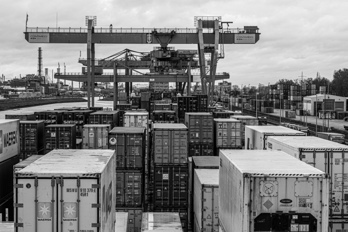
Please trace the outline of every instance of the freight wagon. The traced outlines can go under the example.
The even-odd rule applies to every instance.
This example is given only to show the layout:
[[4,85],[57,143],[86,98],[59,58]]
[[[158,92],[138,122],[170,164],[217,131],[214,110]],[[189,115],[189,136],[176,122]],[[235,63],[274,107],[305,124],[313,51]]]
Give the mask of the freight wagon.
[[329,184],[329,179],[327,174],[281,151],[265,151],[261,150],[253,151],[241,150],[237,152],[234,150],[220,150],[219,189],[219,214],[220,224],[224,232],[244,231],[249,232],[272,231],[307,231],[326,232],[328,229],[328,224],[329,200],[328,196]]
[[111,150],[54,150],[34,162],[26,167],[15,173],[15,183],[14,183],[16,199],[15,205],[16,215],[15,221],[16,231],[34,232],[78,231],[109,232],[115,230],[115,162],[115,152]]
[[246,144],[245,149],[249,150],[262,150],[262,149],[266,150],[267,142],[267,138],[270,136],[306,136],[307,134],[302,132],[281,126],[246,126],[245,129],[245,140]]
[[[346,206],[348,199],[348,184],[346,179],[347,171],[346,169],[348,153],[348,146],[341,144],[316,137],[311,136],[303,137],[291,136],[285,137],[271,136],[268,140],[267,149],[272,150],[281,150],[327,173],[331,178],[331,182],[329,195],[330,203],[329,213],[330,219],[344,219],[348,220],[348,210]],[[339,225],[344,227],[342,228],[348,230],[348,223],[344,223]],[[335,226],[336,223],[331,223]]]

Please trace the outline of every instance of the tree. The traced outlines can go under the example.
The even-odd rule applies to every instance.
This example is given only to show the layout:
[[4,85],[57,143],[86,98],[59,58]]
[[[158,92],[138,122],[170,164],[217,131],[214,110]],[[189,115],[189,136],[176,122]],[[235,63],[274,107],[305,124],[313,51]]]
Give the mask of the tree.
[[348,69],[344,69],[346,68],[334,72],[333,80],[331,84],[332,90],[332,94],[340,96],[348,97],[348,90],[347,92],[348,86]]
[[275,83],[277,84],[292,85],[296,85],[296,83],[292,80],[284,79],[280,79],[279,81],[278,79],[278,82]]
[[231,96],[236,97],[240,95],[241,94],[241,90],[240,89],[237,85],[233,85],[231,90],[230,95],[233,95]]

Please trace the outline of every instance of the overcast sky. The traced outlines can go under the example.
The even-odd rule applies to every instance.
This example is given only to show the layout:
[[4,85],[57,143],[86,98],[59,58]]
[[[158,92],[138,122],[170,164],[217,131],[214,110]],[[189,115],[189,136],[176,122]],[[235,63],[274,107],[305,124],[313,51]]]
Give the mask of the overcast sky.
[[[222,16],[222,21],[234,21],[231,27],[258,26],[261,33],[260,40],[255,45],[225,45],[225,59],[218,61],[218,72],[229,72],[232,84],[245,85],[272,84],[280,79],[299,79],[302,71],[305,78],[315,77],[318,71],[321,76],[332,80],[334,71],[343,68],[348,68],[348,19],[347,15],[348,5],[348,0],[217,0],[209,1],[189,0],[77,0],[51,0],[47,1],[39,0],[26,0],[8,1],[2,0],[0,27],[1,31],[0,42],[0,73],[5,75],[9,79],[27,74],[36,74],[38,63],[38,47],[42,46],[43,54],[43,67],[49,69],[49,75],[56,69],[59,62],[62,67],[65,62],[67,72],[80,72],[82,66],[77,62],[81,51],[82,57],[86,57],[86,44],[30,44],[24,38],[26,12],[29,16],[28,27],[85,27],[85,15],[97,16],[97,27],[107,27],[112,23],[114,27],[163,28],[194,28],[194,16]],[[138,51],[149,52],[154,45],[138,45],[124,44],[122,45],[96,45],[96,58],[104,58],[126,48]],[[178,49],[196,49],[197,45],[171,45]]]

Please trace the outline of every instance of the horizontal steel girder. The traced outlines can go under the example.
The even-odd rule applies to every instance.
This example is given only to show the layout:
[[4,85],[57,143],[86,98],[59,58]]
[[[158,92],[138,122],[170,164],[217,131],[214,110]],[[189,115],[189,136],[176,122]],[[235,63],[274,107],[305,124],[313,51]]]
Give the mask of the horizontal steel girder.
[[[186,75],[172,75],[168,74],[170,75],[117,75],[117,82],[188,82],[188,76]],[[87,80],[87,75],[56,75],[54,76],[56,79],[73,81],[80,82],[86,82]],[[95,75],[95,82],[113,82],[114,76],[112,75]],[[220,75],[216,75],[214,79],[219,80],[229,79],[230,75],[227,73],[225,73]]]

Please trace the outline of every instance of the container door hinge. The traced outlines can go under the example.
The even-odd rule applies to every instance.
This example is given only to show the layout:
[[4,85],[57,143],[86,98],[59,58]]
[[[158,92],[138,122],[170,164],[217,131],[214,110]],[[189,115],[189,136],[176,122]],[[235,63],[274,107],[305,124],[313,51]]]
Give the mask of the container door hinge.
[[23,227],[23,223],[14,223],[14,226],[17,227]]
[[13,205],[17,208],[23,208],[24,204],[22,203],[16,203]]
[[92,223],[91,226],[94,227],[100,227],[100,223]]
[[92,208],[100,208],[102,206],[99,204],[92,204]]
[[94,188],[100,188],[100,184],[92,184],[91,187]]
[[23,184],[14,184],[14,188],[23,188]]

